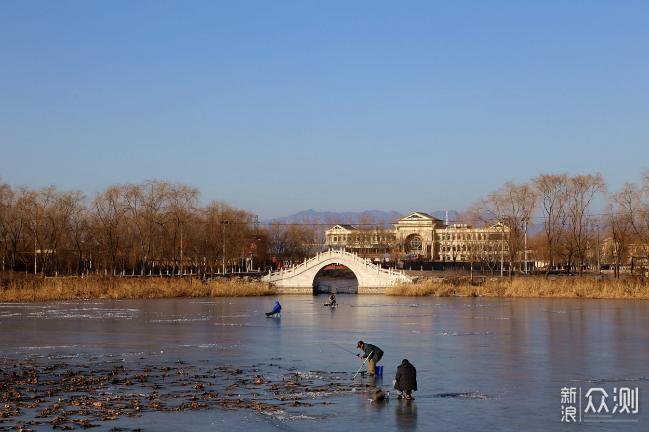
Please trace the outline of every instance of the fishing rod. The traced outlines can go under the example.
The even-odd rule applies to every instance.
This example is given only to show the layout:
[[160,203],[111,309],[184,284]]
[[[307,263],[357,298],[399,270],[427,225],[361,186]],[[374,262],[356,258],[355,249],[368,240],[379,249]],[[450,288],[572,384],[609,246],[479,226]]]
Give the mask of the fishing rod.
[[358,355],[354,352],[345,348],[334,342],[329,342],[332,344],[342,350],[351,354],[355,356],[357,356]]
[[355,379],[358,374],[361,370],[365,364],[369,359],[372,356],[373,352],[374,351],[370,351],[370,354],[366,357],[365,358],[363,362],[358,370],[352,379]]

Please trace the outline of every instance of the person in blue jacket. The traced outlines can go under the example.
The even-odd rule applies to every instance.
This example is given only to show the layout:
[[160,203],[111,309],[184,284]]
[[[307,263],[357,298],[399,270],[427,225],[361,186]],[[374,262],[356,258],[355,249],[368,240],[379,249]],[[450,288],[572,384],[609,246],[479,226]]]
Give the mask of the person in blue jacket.
[[277,299],[271,312],[266,313],[266,316],[269,317],[276,315],[278,316],[280,313],[282,308],[280,303]]

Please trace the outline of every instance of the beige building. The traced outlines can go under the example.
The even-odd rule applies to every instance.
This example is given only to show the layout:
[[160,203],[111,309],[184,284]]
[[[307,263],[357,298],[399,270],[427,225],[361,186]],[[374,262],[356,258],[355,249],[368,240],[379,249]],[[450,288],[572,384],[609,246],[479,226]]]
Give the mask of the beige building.
[[378,227],[374,227],[360,228],[352,225],[344,224],[336,224],[326,231],[326,243],[329,249],[340,250],[344,250],[355,253],[365,257],[375,257],[387,254],[393,249],[396,243],[394,231]]
[[636,266],[645,267],[649,266],[649,244],[635,243],[622,244],[618,243],[611,237],[604,238],[600,244],[601,264],[607,266],[615,265],[619,261],[620,265],[627,267]]
[[439,245],[438,258],[439,261],[459,261],[463,262],[476,261],[498,261],[502,255],[508,255],[508,250],[507,241],[509,233],[509,229],[505,226],[501,224],[485,227],[475,227],[465,224],[452,224],[436,231],[437,241]]
[[413,258],[421,257],[430,258],[436,256],[435,234],[436,230],[444,226],[443,221],[423,212],[413,212],[398,221],[394,226],[395,235],[399,249],[403,253]]
[[326,231],[326,244],[331,249],[341,249],[367,257],[384,257],[388,255],[404,258],[440,261],[470,261],[499,260],[502,253],[507,256],[507,237],[510,229],[501,225],[477,228],[464,224],[447,225],[443,221],[424,212],[413,212],[394,223],[393,228],[369,227],[360,227],[342,224],[335,225]]

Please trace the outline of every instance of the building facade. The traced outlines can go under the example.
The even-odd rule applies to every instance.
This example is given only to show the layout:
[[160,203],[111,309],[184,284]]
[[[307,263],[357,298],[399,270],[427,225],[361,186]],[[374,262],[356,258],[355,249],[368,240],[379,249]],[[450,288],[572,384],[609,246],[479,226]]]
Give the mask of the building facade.
[[423,212],[413,212],[398,221],[394,226],[394,231],[400,253],[414,259],[435,257],[437,251],[435,231],[444,225],[443,221]]
[[618,264],[626,268],[637,267],[645,268],[649,267],[649,244],[638,243],[632,242],[623,244],[615,241],[612,237],[607,237],[600,243],[601,265],[606,267],[610,267]]
[[378,227],[362,228],[346,224],[337,224],[326,230],[326,244],[329,249],[342,250],[359,254],[361,256],[375,258],[384,257],[392,251],[396,243],[396,238],[393,231],[382,227]]
[[424,212],[413,212],[394,223],[391,228],[383,227],[362,227],[340,224],[333,226],[326,231],[326,243],[329,248],[346,250],[369,258],[402,259],[467,262],[472,261],[497,261],[507,254],[507,242],[509,231],[507,227],[500,224],[487,227],[474,227],[464,224],[449,224]]
[[505,226],[501,224],[485,227],[475,227],[465,224],[448,225],[436,231],[439,246],[438,257],[438,261],[445,261],[476,262],[480,261],[487,262],[496,262],[504,257],[502,255],[508,255],[508,241],[509,229]]

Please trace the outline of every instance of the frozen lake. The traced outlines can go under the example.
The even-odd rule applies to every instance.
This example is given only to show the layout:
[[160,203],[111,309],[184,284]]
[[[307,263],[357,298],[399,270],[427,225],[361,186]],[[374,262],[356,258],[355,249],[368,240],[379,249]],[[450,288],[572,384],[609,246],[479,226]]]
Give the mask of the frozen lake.
[[[509,431],[588,430],[649,430],[649,418],[644,401],[649,394],[649,301],[536,299],[426,298],[338,295],[339,307],[333,310],[323,307],[326,295],[314,296],[279,296],[283,309],[281,319],[267,319],[263,313],[271,309],[275,298],[220,298],[63,302],[40,304],[0,304],[0,365],[4,382],[20,360],[51,369],[82,367],[86,370],[121,367],[134,371],[181,367],[214,384],[215,393],[223,394],[225,371],[241,368],[244,374],[258,374],[268,380],[284,381],[290,372],[314,385],[336,383],[337,392],[310,396],[312,404],[281,405],[279,410],[213,408],[159,413],[144,406],[140,415],[99,422],[99,429],[190,430],[338,430],[374,431],[381,430],[505,430]],[[390,390],[397,364],[406,357],[417,367],[419,388],[414,402],[391,400],[384,404],[369,403],[366,391],[368,378],[350,380],[360,363],[352,354],[359,338],[383,348],[384,376],[374,383]],[[580,424],[561,423],[562,387],[588,388],[601,387],[612,393],[621,387],[638,388],[640,397],[639,413],[618,415]],[[42,407],[0,421],[0,431],[34,418]],[[134,385],[133,389],[146,401],[151,388]],[[45,422],[29,426],[35,430],[52,430]],[[625,421],[608,424],[611,419]],[[208,375],[219,367],[217,375]]]

